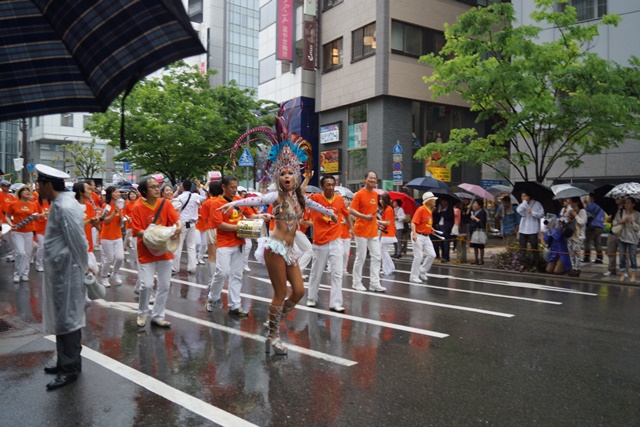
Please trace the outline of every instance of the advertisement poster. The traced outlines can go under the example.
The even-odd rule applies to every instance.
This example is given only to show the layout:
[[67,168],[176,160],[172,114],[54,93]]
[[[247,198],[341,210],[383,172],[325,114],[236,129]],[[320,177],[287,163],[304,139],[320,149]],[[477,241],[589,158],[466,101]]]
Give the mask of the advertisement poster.
[[320,126],[320,143],[325,144],[337,142],[341,142],[340,130],[341,126],[341,122]]
[[349,125],[349,132],[348,149],[367,148],[368,132],[367,122],[363,122],[357,124]]
[[340,149],[333,149],[320,152],[320,174],[334,174],[340,172]]

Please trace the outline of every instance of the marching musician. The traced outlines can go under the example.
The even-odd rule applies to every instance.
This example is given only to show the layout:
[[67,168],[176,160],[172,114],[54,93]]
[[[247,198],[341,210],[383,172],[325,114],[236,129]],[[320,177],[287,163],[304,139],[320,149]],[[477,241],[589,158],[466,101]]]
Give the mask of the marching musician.
[[195,273],[197,265],[196,256],[196,240],[197,236],[196,223],[198,219],[198,211],[199,207],[206,199],[197,192],[197,187],[188,180],[184,180],[182,184],[183,192],[177,197],[180,207],[178,210],[180,219],[183,224],[179,245],[174,255],[172,271],[175,273],[179,272],[182,250],[183,246],[186,241],[187,251],[187,273]]
[[26,185],[22,185],[18,190],[17,195],[17,199],[10,203],[6,211],[5,217],[6,221],[12,228],[11,235],[16,258],[15,262],[14,271],[13,282],[28,281],[28,279],[35,227],[34,219],[42,217],[38,212],[37,204],[33,202],[34,198],[31,188]]

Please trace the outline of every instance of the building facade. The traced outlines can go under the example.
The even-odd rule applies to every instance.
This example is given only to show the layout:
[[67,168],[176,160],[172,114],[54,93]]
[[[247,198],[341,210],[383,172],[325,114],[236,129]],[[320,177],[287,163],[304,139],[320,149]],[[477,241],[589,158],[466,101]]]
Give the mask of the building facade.
[[19,157],[19,153],[21,152],[19,132],[20,134],[20,121],[16,120],[11,120],[13,121],[0,122],[0,170],[2,171],[1,175],[11,174],[0,179],[5,179],[9,178],[13,181],[19,177],[18,173],[14,173],[14,166],[13,159]]

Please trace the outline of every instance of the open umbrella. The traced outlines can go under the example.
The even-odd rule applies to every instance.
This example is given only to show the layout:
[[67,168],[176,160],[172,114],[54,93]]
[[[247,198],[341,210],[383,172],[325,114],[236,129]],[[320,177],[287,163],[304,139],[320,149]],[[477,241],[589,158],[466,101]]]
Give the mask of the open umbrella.
[[386,192],[385,191],[379,188],[374,188],[374,190],[378,195],[382,195]]
[[515,183],[512,193],[519,201],[523,192],[527,194],[537,201],[541,203],[545,211],[546,212],[557,213],[559,207],[553,203],[554,193],[549,187],[534,181],[524,181]]
[[606,194],[605,197],[616,198],[632,198],[636,200],[636,201],[640,201],[640,183],[632,182],[630,183],[625,183],[617,185]]
[[475,198],[474,195],[464,192],[454,192],[455,196],[459,198],[460,200],[464,199],[468,199],[471,200]]
[[571,184],[557,184],[550,187],[553,192],[553,193],[557,195],[560,192],[567,189],[576,188]]
[[400,200],[403,211],[407,214],[413,215],[418,206],[415,200],[410,196],[405,193],[392,191],[389,191],[388,194],[392,200]]
[[580,197],[584,195],[588,194],[588,192],[584,190],[574,187],[569,186],[571,187],[567,188],[566,188],[556,193],[556,194],[553,198],[553,200],[561,200],[570,198],[575,197]]
[[436,188],[436,189],[429,190],[434,193],[434,195],[438,197],[440,199],[447,199],[452,206],[454,203],[462,201],[449,189]]
[[488,192],[495,196],[497,196],[501,194],[505,194],[510,193],[513,191],[513,187],[505,185],[501,185],[497,184],[499,185],[494,185],[486,189]]
[[323,192],[319,187],[311,185],[307,185],[305,192],[310,193],[321,193]]
[[420,177],[412,180],[404,186],[415,189],[423,191],[431,191],[434,189],[444,189],[449,190],[449,186],[445,183],[432,177]]
[[599,206],[609,215],[613,215],[617,213],[618,207],[614,199],[605,196],[610,190],[614,188],[614,184],[605,184],[593,190],[594,195],[595,197],[594,202]]
[[125,90],[130,90],[138,80],[153,72],[182,58],[206,52],[193,29],[180,0],[108,0],[98,1],[76,0],[40,1],[32,0],[0,1],[0,63],[2,67],[0,74],[0,122],[18,118],[66,112],[104,112],[116,97]]
[[467,183],[463,183],[458,185],[458,187],[481,198],[490,200],[494,201],[495,196],[487,191],[479,185]]
[[571,185],[577,188],[584,190],[589,193],[594,192],[597,187],[598,189],[598,186],[592,183],[572,183]]
[[336,186],[334,189],[334,191],[338,192],[342,197],[345,197],[353,200],[354,194],[352,191],[345,187],[340,186]]

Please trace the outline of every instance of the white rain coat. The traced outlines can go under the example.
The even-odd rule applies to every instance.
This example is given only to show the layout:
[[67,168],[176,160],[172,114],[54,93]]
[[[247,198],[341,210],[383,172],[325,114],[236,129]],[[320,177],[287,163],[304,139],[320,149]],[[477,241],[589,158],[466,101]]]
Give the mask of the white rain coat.
[[84,276],[88,266],[88,244],[85,236],[83,223],[84,213],[81,206],[75,199],[73,192],[60,192],[51,205],[44,238],[44,266],[45,270],[43,288],[43,314],[45,331],[50,334],[61,335],[73,332],[85,326],[85,293]]

